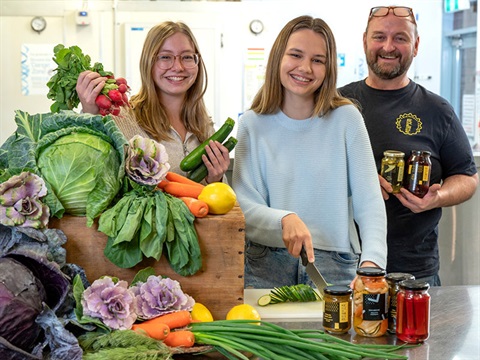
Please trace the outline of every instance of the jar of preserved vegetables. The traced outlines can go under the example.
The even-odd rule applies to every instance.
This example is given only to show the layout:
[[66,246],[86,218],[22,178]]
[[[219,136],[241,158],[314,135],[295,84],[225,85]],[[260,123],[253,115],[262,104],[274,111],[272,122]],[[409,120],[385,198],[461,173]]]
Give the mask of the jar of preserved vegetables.
[[392,193],[399,193],[403,183],[405,162],[404,161],[404,153],[399,151],[393,150],[388,150],[384,152],[384,156],[381,163],[381,176],[387,180],[391,184],[393,189]]
[[386,279],[389,287],[388,306],[388,332],[395,334],[396,330],[397,304],[397,294],[399,290],[399,283],[404,280],[414,280],[415,278],[412,274],[404,273],[390,273],[386,275]]
[[430,183],[431,163],[430,157],[431,153],[427,151],[412,150],[411,154],[406,164],[407,168],[407,174],[404,181],[404,187],[408,189],[412,193],[417,196],[422,198],[428,191]]
[[388,284],[385,277],[386,273],[384,269],[372,267],[357,268],[357,278],[354,284],[354,309],[353,324],[355,332],[360,335],[368,337],[379,337],[386,333],[388,326]]
[[348,332],[351,327],[352,307],[352,289],[347,286],[339,286],[333,285],[325,287],[324,292],[324,297],[325,308],[323,316],[323,326],[326,332],[336,334],[340,334]]
[[404,280],[399,283],[400,288],[397,297],[397,322],[396,335],[398,339],[408,343],[420,343],[429,338],[430,316],[430,295],[428,294],[429,284],[425,282],[416,280]]

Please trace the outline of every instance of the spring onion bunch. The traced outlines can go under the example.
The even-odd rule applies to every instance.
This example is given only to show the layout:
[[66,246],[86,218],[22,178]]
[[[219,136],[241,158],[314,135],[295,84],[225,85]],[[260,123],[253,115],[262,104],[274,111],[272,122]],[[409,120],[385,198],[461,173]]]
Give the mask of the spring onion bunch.
[[318,330],[290,330],[266,321],[240,320],[217,320],[219,321],[192,323],[191,328],[194,333],[196,344],[209,345],[230,360],[249,360],[245,353],[249,353],[266,360],[340,360],[369,358],[370,359],[408,359],[407,356],[395,353],[395,351],[405,347],[405,345],[380,345],[354,344]]

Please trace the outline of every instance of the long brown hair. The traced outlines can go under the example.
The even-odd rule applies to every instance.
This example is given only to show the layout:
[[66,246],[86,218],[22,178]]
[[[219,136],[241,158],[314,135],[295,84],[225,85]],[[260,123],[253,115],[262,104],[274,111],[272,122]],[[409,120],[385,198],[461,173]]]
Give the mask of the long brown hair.
[[[196,53],[200,54],[199,46],[191,30],[186,24],[179,22],[166,21],[157,25],[149,30],[143,46],[140,62],[141,87],[137,95],[132,96],[130,101],[136,121],[151,136],[160,141],[169,139],[170,122],[163,106],[159,101],[158,89],[155,84],[152,73],[154,68],[159,50],[167,38],[178,32],[185,34],[190,40]],[[182,108],[181,117],[186,128],[197,136],[201,142],[208,137],[211,121],[203,99],[207,85],[207,77],[206,68],[201,56],[199,56],[198,73],[195,81],[186,94]]]
[[255,96],[251,106],[252,110],[260,114],[274,114],[280,110],[283,102],[284,92],[280,77],[280,68],[289,38],[294,32],[304,29],[309,29],[319,34],[325,39],[327,51],[326,72],[325,80],[315,93],[315,106],[312,115],[321,116],[326,114],[331,110],[343,105],[352,104],[351,101],[339,95],[336,85],[337,81],[337,53],[335,39],[330,27],[322,19],[306,16],[300,16],[288,22],[280,32],[275,41],[272,47],[267,64],[266,70],[265,81],[263,85]]

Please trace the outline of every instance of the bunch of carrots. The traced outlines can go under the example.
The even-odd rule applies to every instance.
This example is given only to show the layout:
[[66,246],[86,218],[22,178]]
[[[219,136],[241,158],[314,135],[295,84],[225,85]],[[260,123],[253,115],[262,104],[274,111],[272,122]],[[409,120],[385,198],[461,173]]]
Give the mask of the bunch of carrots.
[[204,185],[191,180],[184,176],[173,172],[168,172],[165,179],[160,182],[157,186],[157,188],[174,196],[179,198],[184,202],[195,217],[200,218],[205,217],[209,212],[209,207],[205,202],[198,199],[198,198],[204,187]]
[[159,316],[134,325],[133,325],[132,330],[143,333],[145,333],[152,338],[163,341],[164,344],[170,347],[192,347],[195,342],[194,332],[185,328],[193,322],[190,311],[185,310],[181,310],[175,312]]

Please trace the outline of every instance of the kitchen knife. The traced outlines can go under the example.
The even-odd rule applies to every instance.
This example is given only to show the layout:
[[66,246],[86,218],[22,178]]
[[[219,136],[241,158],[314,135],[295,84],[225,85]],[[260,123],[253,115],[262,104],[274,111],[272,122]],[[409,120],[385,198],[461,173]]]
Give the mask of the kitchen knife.
[[301,254],[300,252],[302,263],[305,267],[307,273],[323,297],[324,293],[324,289],[327,285],[327,283],[322,275],[315,265],[314,263],[309,263],[308,258],[304,247],[302,245]]

